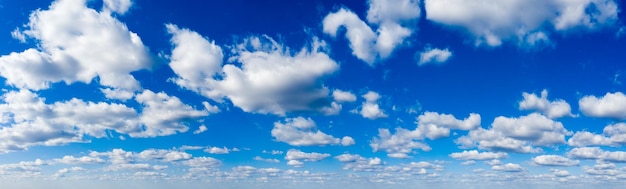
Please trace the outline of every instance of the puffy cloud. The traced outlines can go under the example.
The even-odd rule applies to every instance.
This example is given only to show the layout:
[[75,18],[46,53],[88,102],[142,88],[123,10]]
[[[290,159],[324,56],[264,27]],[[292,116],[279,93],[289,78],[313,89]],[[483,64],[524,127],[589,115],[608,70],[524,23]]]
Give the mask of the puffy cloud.
[[[345,35],[349,42],[355,56],[372,66],[378,61],[389,57],[397,46],[401,45],[405,39],[409,37],[414,32],[414,28],[410,27],[412,21],[420,16],[419,1],[413,0],[373,0],[369,2],[369,8],[367,14],[367,21],[372,25],[369,25],[361,19],[353,12],[343,8],[333,13],[328,14],[323,21],[323,32],[336,38],[339,28],[345,27],[347,31]],[[377,28],[376,32],[373,28]]]
[[463,120],[456,119],[453,115],[447,114],[442,114],[434,112],[426,112],[417,117],[417,128],[414,130],[409,130],[401,128],[397,128],[395,133],[392,135],[388,129],[379,129],[379,136],[371,141],[370,145],[373,149],[375,151],[383,150],[387,152],[389,157],[398,158],[409,158],[408,153],[412,153],[414,149],[420,149],[424,151],[429,151],[432,149],[422,141],[426,138],[433,140],[449,136],[451,129],[458,130],[469,130],[480,126],[480,115],[472,113],[468,117]]
[[299,150],[293,149],[291,149],[286,153],[285,160],[294,161],[307,161],[314,162],[319,161],[326,158],[330,156],[330,154],[324,153],[310,152],[312,153],[303,152]]
[[457,139],[456,143],[465,148],[477,147],[483,149],[498,151],[505,151],[523,153],[533,153],[540,152],[542,149],[533,147],[533,145],[540,146],[549,146],[553,145],[564,144],[566,135],[571,135],[571,132],[566,130],[563,125],[559,122],[554,121],[538,113],[533,113],[526,116],[522,116],[518,118],[510,118],[501,116],[496,118],[492,124],[492,128],[488,130],[481,128],[471,130],[467,136],[463,136]]
[[156,149],[149,149],[141,152],[137,154],[137,157],[142,159],[151,160],[157,160],[167,162],[172,162],[191,159],[192,155],[185,152],[183,152],[170,150]]
[[560,99],[553,101],[548,101],[547,96],[548,96],[548,92],[545,88],[541,93],[540,97],[533,93],[532,94],[524,92],[523,95],[524,99],[519,102],[519,110],[534,110],[543,114],[552,119],[567,116],[574,116],[571,113],[571,108],[569,104],[565,101]]
[[[130,32],[125,25],[110,15],[108,11],[100,12],[86,7],[85,0],[57,0],[46,10],[36,10],[31,15],[26,29],[23,34],[38,41],[38,49],[32,48],[18,53],[14,52],[0,57],[0,75],[6,79],[6,83],[19,88],[25,88],[37,90],[49,88],[50,84],[62,81],[68,84],[75,82],[82,82],[89,83],[97,76],[99,83],[103,86],[128,90],[137,90],[141,88],[138,81],[129,73],[137,70],[149,68],[151,63],[147,49],[137,34]],[[123,2],[121,1],[108,1],[112,2]]]
[[479,152],[476,150],[472,150],[470,151],[466,151],[454,153],[450,154],[449,156],[455,159],[460,160],[484,160],[501,159],[506,158],[508,157],[507,153],[501,152],[496,153],[492,152]]
[[342,154],[334,157],[339,161],[342,162],[354,162],[359,160],[363,160],[366,159],[360,156],[361,155],[353,154],[349,154],[345,153],[347,154]]
[[214,158],[210,157],[195,157],[193,158],[182,162],[183,164],[192,167],[217,167],[221,166],[222,162]]
[[446,48],[447,49],[442,49],[426,47],[420,54],[419,52],[419,60],[418,65],[421,66],[429,64],[443,64],[448,61],[448,59],[452,57],[453,53],[449,50]]
[[532,158],[532,163],[543,166],[574,166],[579,165],[580,161],[576,160],[572,160],[568,158],[562,156],[556,155],[542,155]]
[[358,112],[362,117],[370,119],[386,118],[388,114],[385,114],[383,110],[381,110],[379,106],[378,101],[380,99],[380,95],[377,93],[373,91],[369,91],[365,94],[361,96],[366,100],[362,105],[358,111]]
[[207,131],[209,129],[204,125],[200,125],[197,130],[194,131],[193,134],[199,134]]
[[173,47],[170,65],[178,77],[172,80],[180,86],[217,101],[228,99],[236,106],[247,112],[269,114],[284,115],[288,112],[315,111],[322,111],[332,107],[329,97],[329,91],[320,80],[334,72],[338,69],[339,65],[325,53],[325,43],[315,38],[311,41],[311,48],[303,48],[295,53],[267,36],[246,38],[243,43],[234,46],[232,50],[233,54],[229,61],[237,64],[222,64],[223,54],[221,48],[195,32],[185,29],[181,29],[173,25],[167,25],[168,31],[173,35],[172,40]]
[[205,149],[205,152],[212,154],[226,154],[230,153],[231,150],[225,147],[221,148],[217,147],[212,147]]
[[333,91],[332,95],[334,99],[334,101],[339,102],[355,102],[356,100],[356,96],[352,93],[348,91],[344,91],[337,89]]
[[608,145],[613,146],[617,146],[626,144],[626,123],[617,123],[615,124],[609,125],[604,128],[602,135],[598,134],[591,133],[586,131],[582,131],[576,132],[568,141],[569,146],[576,146],[580,147],[585,146],[603,146]]
[[80,164],[96,164],[103,163],[106,161],[98,157],[88,156],[77,157],[71,156],[65,156],[59,159],[54,159],[54,161],[59,163],[66,164],[73,164],[71,165]]
[[594,96],[585,96],[579,100],[579,108],[581,112],[587,116],[598,117],[602,117],[626,120],[626,95],[620,92],[616,92],[614,93],[606,93],[604,96],[599,98]]
[[508,164],[500,165],[496,165],[492,166],[492,170],[496,171],[509,172],[520,172],[524,170],[520,165],[511,163],[506,163]]
[[104,8],[102,9],[106,10],[116,12],[120,14],[125,14],[129,9],[132,5],[132,1],[130,0],[104,0]]
[[341,139],[329,135],[317,130],[315,122],[309,118],[297,117],[295,118],[287,118],[284,123],[280,122],[275,122],[274,127],[271,132],[272,136],[278,141],[287,143],[294,146],[311,146],[318,145],[320,146],[334,144],[341,144],[345,146],[349,145],[354,144],[354,140],[350,137],[347,136]]
[[259,156],[255,156],[253,159],[253,160],[266,162],[273,163],[279,163],[280,161],[281,160],[275,159],[269,159],[263,158]]
[[626,162],[626,152],[624,151],[605,151],[598,147],[582,147],[578,148],[575,148],[571,150],[567,153],[568,157],[576,159],[593,159],[606,161],[613,162]]
[[425,0],[425,7],[428,20],[456,29],[460,29],[470,34],[474,39],[476,45],[499,46],[505,41],[510,41],[521,46],[534,46],[551,43],[548,34],[554,31],[564,33],[571,29],[582,29],[591,31],[616,24],[618,9],[617,3],[612,0],[587,0],[573,1],[555,0],[537,1],[515,0],[506,1],[488,0],[467,1],[463,0]]

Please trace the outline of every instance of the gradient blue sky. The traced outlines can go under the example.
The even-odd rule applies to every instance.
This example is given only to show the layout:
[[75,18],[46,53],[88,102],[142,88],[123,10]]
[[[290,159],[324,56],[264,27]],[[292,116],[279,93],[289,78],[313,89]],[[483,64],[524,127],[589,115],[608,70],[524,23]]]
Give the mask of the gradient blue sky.
[[626,28],[622,2],[611,0],[390,0],[350,1],[242,1],[88,0],[0,0],[0,83],[0,183],[10,188],[110,188],[114,187],[137,188],[441,188],[621,188],[626,182],[626,97],[624,93],[626,81]]

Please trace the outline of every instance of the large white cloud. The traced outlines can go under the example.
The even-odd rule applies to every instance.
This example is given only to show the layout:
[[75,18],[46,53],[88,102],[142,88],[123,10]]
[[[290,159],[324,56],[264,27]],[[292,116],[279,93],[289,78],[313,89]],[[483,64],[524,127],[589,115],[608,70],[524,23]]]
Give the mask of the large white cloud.
[[493,153],[495,152],[479,152],[476,150],[472,150],[470,151],[466,151],[454,153],[450,154],[449,156],[455,159],[460,160],[489,160],[506,158],[508,157],[507,153],[501,152]]
[[524,170],[524,168],[523,168],[518,164],[510,163],[506,163],[508,164],[500,165],[496,165],[492,166],[492,170],[496,171],[509,172],[520,172]]
[[537,113],[533,113],[526,116],[522,116],[518,118],[510,118],[501,116],[494,119],[491,129],[486,129],[480,128],[470,131],[468,135],[461,137],[455,141],[462,147],[477,147],[481,149],[485,149],[497,151],[506,151],[522,153],[532,153],[541,151],[541,149],[533,146],[550,146],[564,144],[566,135],[571,135],[571,132],[565,129],[562,123],[552,120],[543,115]]
[[474,39],[476,45],[499,46],[508,41],[521,46],[532,46],[550,43],[549,35],[554,32],[564,33],[571,29],[582,29],[591,31],[616,24],[618,9],[617,3],[612,0],[578,0],[574,1],[564,0],[510,0],[506,1],[496,0],[425,0],[425,7],[428,20],[466,32]]
[[626,119],[626,95],[620,92],[613,93],[607,93],[603,96],[599,98],[595,96],[585,96],[579,100],[579,108],[581,112],[587,116],[598,117],[602,117],[618,119]]
[[329,91],[320,81],[338,69],[339,65],[325,53],[325,43],[314,38],[311,42],[310,48],[303,48],[295,53],[287,47],[266,36],[246,38],[243,43],[234,46],[231,50],[234,55],[227,60],[234,64],[222,64],[223,54],[221,48],[195,32],[185,29],[181,29],[171,24],[166,26],[172,35],[172,43],[174,47],[172,51],[170,66],[178,76],[173,80],[179,85],[217,101],[221,101],[225,98],[229,100],[236,106],[247,112],[269,114],[284,115],[289,112],[314,111],[321,112],[331,107]]
[[293,166],[297,167],[301,167],[304,163],[301,161],[315,162],[319,161],[328,157],[330,157],[330,154],[324,153],[311,152],[309,153],[300,151],[300,150],[295,149],[292,149],[288,150],[285,156],[285,160],[289,160],[287,164]]
[[548,92],[545,88],[541,93],[540,97],[533,93],[528,93],[524,92],[523,95],[524,99],[519,102],[519,110],[533,110],[541,113],[545,115],[549,118],[558,118],[566,116],[574,116],[571,112],[571,107],[566,101],[559,99],[552,101],[547,100]]
[[469,130],[480,126],[480,115],[473,113],[463,120],[456,119],[453,115],[447,114],[442,114],[434,112],[426,112],[417,117],[417,128],[414,130],[409,130],[401,128],[396,128],[396,132],[393,134],[387,129],[379,129],[379,136],[373,139],[370,144],[374,151],[385,150],[389,157],[398,158],[410,158],[408,154],[413,152],[413,149],[420,149],[424,151],[430,151],[431,147],[422,141],[427,138],[433,140],[449,136],[451,129],[456,130]]
[[350,145],[354,144],[354,140],[350,137],[341,139],[337,138],[322,132],[317,129],[314,121],[311,118],[298,117],[294,118],[290,118],[286,119],[284,123],[280,122],[275,122],[274,127],[271,132],[272,136],[278,141],[287,143],[294,146],[314,146],[316,145],[321,146],[335,144],[345,144],[344,146]]
[[106,10],[116,12],[120,14],[125,14],[129,9],[132,5],[132,1],[130,0],[104,0],[104,6],[103,10]]
[[[81,82],[90,83],[96,77],[101,85],[122,90],[132,91],[141,89],[139,82],[132,76],[130,72],[150,67],[151,62],[148,51],[137,34],[130,32],[126,26],[111,15],[108,11],[100,12],[86,7],[85,0],[57,0],[46,10],[37,10],[32,13],[26,28],[22,34],[37,41],[37,48],[31,48],[19,53],[15,52],[8,55],[0,56],[0,75],[6,79],[6,83],[18,87],[38,90],[49,88],[50,84],[62,81],[66,83]],[[121,7],[115,11],[122,11]]]
[[579,148],[575,148],[571,150],[567,153],[568,157],[576,159],[593,159],[606,161],[613,162],[626,162],[626,151],[605,151],[598,147],[581,147]]
[[412,22],[420,16],[419,0],[373,0],[369,2],[369,8],[367,12],[367,23],[360,18],[353,12],[344,8],[329,14],[323,20],[323,32],[334,37],[338,35],[340,28],[345,27],[347,31],[345,35],[349,42],[355,56],[372,66],[379,60],[388,58],[396,48],[400,45],[414,32],[415,28]]
[[374,119],[385,118],[388,116],[380,107],[381,106],[377,103],[381,97],[377,92],[371,91],[369,91],[365,94],[361,96],[365,99],[365,101],[360,108],[357,113],[359,113],[362,117],[370,119]]
[[626,144],[626,123],[617,123],[606,126],[603,130],[603,134],[597,134],[586,131],[578,131],[567,141],[570,146],[584,147],[585,146],[618,146]]

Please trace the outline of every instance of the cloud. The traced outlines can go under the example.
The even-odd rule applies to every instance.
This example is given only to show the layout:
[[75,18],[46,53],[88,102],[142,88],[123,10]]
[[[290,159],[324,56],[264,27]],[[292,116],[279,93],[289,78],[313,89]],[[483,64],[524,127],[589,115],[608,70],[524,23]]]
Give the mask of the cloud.
[[585,146],[618,146],[626,144],[626,123],[617,123],[615,124],[609,125],[605,127],[602,134],[596,134],[585,131],[578,131],[567,141],[570,146],[584,147]]
[[129,9],[132,5],[132,1],[130,0],[104,0],[104,6],[103,10],[106,11],[111,11],[115,12],[119,14],[125,14]]
[[141,152],[136,155],[139,158],[147,160],[155,160],[167,162],[173,162],[191,159],[192,155],[185,152],[175,151],[171,150],[155,149],[149,149]]
[[500,165],[496,165],[492,166],[492,170],[496,171],[507,172],[520,172],[524,170],[519,164],[507,163],[508,164]]
[[556,155],[541,155],[533,158],[532,159],[532,163],[537,165],[546,166],[574,166],[579,165],[580,161],[576,160],[571,160],[568,158],[562,156]]
[[259,156],[255,156],[253,159],[253,160],[266,162],[273,163],[278,163],[281,161],[277,159],[266,159]]
[[578,148],[575,148],[571,150],[567,153],[567,156],[574,159],[590,159],[601,160],[611,162],[626,162],[626,152],[624,151],[605,151],[598,147],[582,147]]
[[418,65],[421,66],[429,64],[443,64],[448,61],[448,59],[452,57],[452,52],[446,48],[447,49],[442,49],[426,47],[420,54],[419,52],[419,60]]
[[355,102],[356,100],[356,96],[352,93],[348,91],[344,91],[336,89],[332,93],[332,95],[334,99],[334,101],[342,103],[343,102]]
[[181,29],[174,25],[167,24],[168,32],[173,35],[171,42],[174,47],[172,51],[170,66],[177,76],[173,81],[180,86],[198,93],[219,102],[228,99],[236,106],[247,112],[266,114],[284,115],[289,112],[322,111],[332,107],[329,97],[329,91],[322,83],[323,79],[337,70],[339,65],[324,52],[326,47],[323,41],[313,38],[309,48],[305,47],[294,53],[289,48],[266,36],[245,38],[241,44],[234,45],[231,49],[233,56],[228,59],[231,64],[222,64],[223,54],[221,48],[195,32],[185,29]]
[[524,92],[523,95],[524,99],[519,102],[519,110],[533,110],[543,114],[552,119],[567,116],[573,116],[570,105],[566,101],[559,99],[552,101],[548,101],[547,97],[549,92],[545,88],[541,93],[541,97],[539,97],[533,93],[532,94]]
[[344,136],[341,140],[341,145],[344,146],[350,146],[355,144],[355,140],[352,137],[348,136]]
[[476,150],[472,150],[470,151],[466,151],[454,153],[451,153],[449,156],[455,159],[460,160],[486,160],[501,159],[506,158],[508,157],[507,153],[501,152],[496,153],[492,152],[479,152]]
[[[353,12],[344,8],[329,14],[323,20],[323,32],[333,37],[336,37],[340,28],[345,27],[346,31],[345,35],[350,44],[350,48],[353,50],[352,54],[372,66],[379,60],[387,59],[397,47],[403,43],[405,39],[412,35],[415,29],[409,24],[420,16],[419,1],[411,0],[373,0],[369,2],[369,8],[367,12],[367,20],[369,24],[362,20]],[[374,31],[375,27],[378,30]]]
[[618,119],[626,120],[626,95],[620,92],[616,92],[614,93],[607,93],[602,97],[599,98],[594,96],[585,96],[579,100],[579,108],[582,113],[587,116],[594,117],[600,117]]
[[77,157],[71,156],[65,156],[63,157],[58,159],[54,159],[53,161],[64,164],[69,164],[73,165],[80,164],[98,164],[103,163],[106,161],[98,157],[88,156]]
[[422,141],[426,138],[433,140],[449,136],[451,129],[458,130],[469,130],[480,126],[480,115],[472,113],[468,117],[463,120],[456,119],[453,115],[447,114],[441,114],[434,112],[426,112],[417,117],[417,128],[414,130],[409,130],[402,128],[396,128],[396,132],[392,135],[388,129],[379,129],[379,136],[373,139],[370,144],[374,151],[383,150],[387,152],[389,157],[398,158],[409,158],[408,153],[412,153],[414,149],[420,149],[424,151],[430,151],[431,147]]
[[99,84],[108,87],[133,91],[141,89],[140,84],[129,72],[150,68],[151,62],[148,51],[137,34],[130,32],[126,26],[106,12],[100,12],[86,7],[85,0],[57,0],[46,10],[37,10],[32,13],[23,35],[36,40],[38,48],[31,48],[19,53],[15,52],[0,57],[0,75],[6,79],[6,83],[16,87],[37,90],[49,88],[51,83],[64,82],[68,84],[76,82],[90,83],[94,78],[98,78]]
[[618,19],[618,7],[616,2],[612,0],[595,0],[565,1],[557,0],[535,1],[515,0],[509,1],[487,0],[468,1],[462,0],[425,0],[426,18],[431,21],[448,27],[455,30],[460,30],[472,37],[475,45],[499,46],[508,41],[519,46],[538,46],[552,43],[548,37],[552,32],[561,33],[566,33],[571,29],[593,31],[615,25]]
[[294,118],[287,118],[284,123],[280,122],[275,122],[274,127],[271,132],[272,136],[278,141],[287,143],[293,146],[319,146],[339,144],[344,144],[350,145],[354,143],[354,141],[351,137],[340,139],[324,133],[318,130],[315,123],[312,119],[308,118],[300,117]]
[[361,155],[353,154],[349,154],[345,153],[347,154],[342,154],[334,157],[338,160],[338,161],[346,163],[347,162],[354,162],[359,160],[363,160],[366,159],[360,156]]
[[384,111],[380,109],[378,102],[380,98],[379,94],[373,91],[369,91],[365,94],[361,96],[366,100],[362,105],[358,111],[358,112],[361,116],[365,118],[372,119],[386,118],[388,115],[384,113]]
[[194,157],[194,158],[184,161],[181,163],[190,167],[218,167],[222,165],[222,162],[214,158],[210,157]]
[[207,131],[209,129],[204,125],[200,125],[197,130],[194,131],[193,134],[199,134]]
[[226,154],[230,153],[231,150],[225,147],[221,148],[215,147],[211,147],[204,150],[204,151],[211,154]]
[[312,153],[303,152],[299,150],[293,149],[291,149],[287,151],[285,158],[285,160],[294,161],[305,161],[314,162],[319,161],[328,157],[330,157],[330,154],[324,153],[310,152]]

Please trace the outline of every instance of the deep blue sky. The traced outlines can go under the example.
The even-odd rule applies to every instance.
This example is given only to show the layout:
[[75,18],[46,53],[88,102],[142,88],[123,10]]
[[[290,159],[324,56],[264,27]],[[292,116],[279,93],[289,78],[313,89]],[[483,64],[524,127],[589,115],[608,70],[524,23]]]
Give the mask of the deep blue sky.
[[496,188],[513,184],[522,188],[587,188],[593,185],[607,188],[623,186],[626,136],[626,63],[626,28],[622,2],[611,0],[551,1],[443,0],[298,1],[200,1],[96,0],[0,1],[0,83],[0,182],[12,181],[9,187],[40,188],[54,184],[66,189],[96,183],[104,188],[120,186],[138,188],[202,188],[206,186],[244,188],[345,188],[394,188],[412,186],[439,188]]

